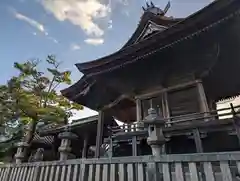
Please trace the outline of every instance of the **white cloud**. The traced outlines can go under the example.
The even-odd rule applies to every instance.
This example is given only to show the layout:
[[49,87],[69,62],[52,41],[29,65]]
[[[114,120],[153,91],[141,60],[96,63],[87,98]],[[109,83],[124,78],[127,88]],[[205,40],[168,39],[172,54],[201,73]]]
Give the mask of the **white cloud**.
[[76,51],[74,50],[79,50],[81,48],[78,44],[72,43],[70,47],[71,50]]
[[117,0],[119,3],[125,6],[128,6],[129,4],[129,0]]
[[129,11],[127,9],[123,9],[122,12],[125,16],[129,17],[130,15]]
[[90,38],[85,40],[84,39],[85,43],[89,44],[94,45],[96,46],[104,43],[104,39],[100,38]]
[[41,0],[42,4],[45,9],[50,12],[60,21],[65,21],[67,20],[74,24],[78,26],[88,35],[99,37],[101,37],[104,33],[104,31],[96,21],[101,19],[101,20],[105,18],[107,19],[111,12],[111,9],[109,5],[103,4],[98,0]]
[[29,24],[38,30],[43,33],[44,33],[47,37],[48,33],[45,28],[43,24],[40,23],[35,20],[28,17],[22,14],[15,11],[13,12],[16,19],[17,18],[19,20],[27,22]]
[[109,20],[108,25],[108,29],[112,29],[113,28],[113,24],[112,26],[113,22],[112,20]]
[[48,37],[48,39],[52,40],[54,43],[58,44],[59,43],[57,39],[56,41],[56,39],[52,37]]
[[112,29],[113,27],[113,25],[111,24],[109,24],[108,29]]
[[[40,23],[33,19],[26,16],[22,14],[17,12],[15,9],[11,8],[10,7],[10,11],[12,11],[16,19],[17,18],[19,20],[26,22],[44,34],[47,38],[55,43],[59,43],[58,40],[57,40],[54,38],[48,35],[50,34],[46,31],[46,30],[43,24]],[[31,33],[35,36],[37,35],[37,32],[35,32]]]

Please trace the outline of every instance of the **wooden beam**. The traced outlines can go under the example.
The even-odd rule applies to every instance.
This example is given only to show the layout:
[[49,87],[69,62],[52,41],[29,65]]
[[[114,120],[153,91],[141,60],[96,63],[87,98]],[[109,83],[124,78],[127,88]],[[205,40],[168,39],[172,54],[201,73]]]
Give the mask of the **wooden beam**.
[[83,145],[82,158],[87,158],[88,147],[88,143],[89,135],[87,134],[85,134],[84,139]]
[[99,158],[100,156],[100,150],[102,143],[103,137],[103,133],[104,117],[104,113],[103,111],[99,111],[98,119],[97,130],[96,145],[95,158]]
[[102,110],[106,110],[111,108],[118,104],[119,102],[125,99],[127,99],[134,102],[134,99],[129,95],[124,94],[120,96],[116,99],[110,103],[106,105],[102,108]]
[[195,85],[199,82],[202,82],[198,80],[194,80],[196,81],[192,81],[185,83],[180,84],[166,88],[163,88],[159,90],[156,90],[146,93],[135,96],[136,99],[142,99],[140,100],[145,99],[152,98],[152,97],[162,94],[164,92],[174,91],[177,90],[181,89]]

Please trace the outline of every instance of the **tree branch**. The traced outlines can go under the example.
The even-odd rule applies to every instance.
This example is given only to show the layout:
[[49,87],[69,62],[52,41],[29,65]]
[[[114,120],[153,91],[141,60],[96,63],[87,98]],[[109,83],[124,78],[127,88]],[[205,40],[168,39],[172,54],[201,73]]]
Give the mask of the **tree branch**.
[[[49,88],[47,92],[47,95],[44,102],[44,106],[43,104],[44,108],[45,108],[47,104],[48,98],[49,95],[52,89],[53,84],[56,78],[56,75],[54,75],[49,86]],[[56,70],[59,66],[59,64],[58,64],[55,66]]]

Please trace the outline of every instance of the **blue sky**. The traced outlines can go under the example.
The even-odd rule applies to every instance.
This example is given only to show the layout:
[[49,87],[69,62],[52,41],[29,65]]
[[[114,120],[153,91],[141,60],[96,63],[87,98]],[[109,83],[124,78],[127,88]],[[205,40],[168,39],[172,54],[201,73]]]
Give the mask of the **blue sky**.
[[[16,73],[12,67],[13,63],[17,61],[24,61],[28,59],[35,58],[43,59],[49,54],[55,54],[59,60],[63,61],[62,67],[72,71],[72,77],[73,81],[77,81],[81,75],[74,66],[75,63],[89,61],[111,53],[121,48],[132,34],[136,28],[143,12],[141,6],[145,5],[145,0],[0,0],[0,64],[0,84],[5,83],[10,77]],[[167,15],[177,17],[185,17],[191,14],[205,6],[211,2],[211,0],[172,0],[170,9]],[[164,7],[168,0],[153,0],[156,6]]]

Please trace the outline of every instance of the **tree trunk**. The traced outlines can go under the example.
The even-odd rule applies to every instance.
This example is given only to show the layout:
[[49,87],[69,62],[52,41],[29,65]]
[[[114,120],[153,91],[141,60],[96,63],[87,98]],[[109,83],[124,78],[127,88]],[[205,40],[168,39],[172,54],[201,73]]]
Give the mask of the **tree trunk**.
[[37,121],[33,121],[30,123],[29,124],[26,132],[25,141],[26,142],[29,144],[31,144],[32,140],[33,140],[36,129]]

